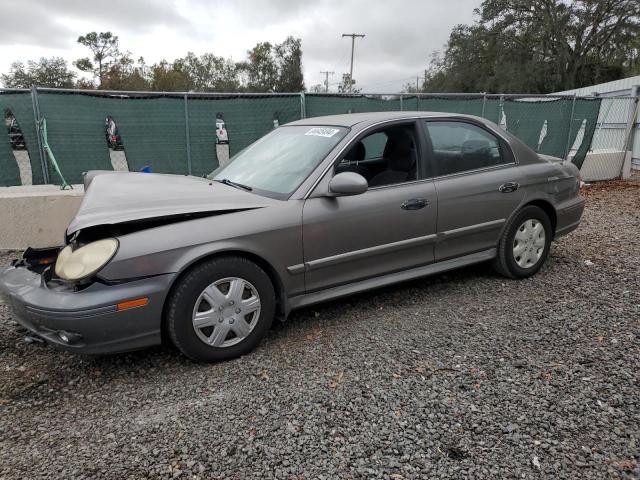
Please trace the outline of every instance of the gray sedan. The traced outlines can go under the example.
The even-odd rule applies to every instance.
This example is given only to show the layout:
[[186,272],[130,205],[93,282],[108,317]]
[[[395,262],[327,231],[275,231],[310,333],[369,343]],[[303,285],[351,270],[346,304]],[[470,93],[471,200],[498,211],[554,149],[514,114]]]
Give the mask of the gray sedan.
[[255,348],[276,317],[283,321],[292,309],[480,262],[490,262],[499,273],[513,279],[535,275],[547,257],[552,240],[577,228],[584,208],[577,168],[569,162],[541,156],[490,121],[471,116],[420,112],[387,112],[333,116],[301,120],[279,127],[235,156],[230,163],[205,178],[173,175],[118,172],[90,172],[85,179],[86,192],[81,207],[66,231],[64,247],[29,251],[0,271],[0,292],[13,310],[17,321],[51,343],[82,353],[121,352],[170,341],[190,358],[203,362],[234,358]]

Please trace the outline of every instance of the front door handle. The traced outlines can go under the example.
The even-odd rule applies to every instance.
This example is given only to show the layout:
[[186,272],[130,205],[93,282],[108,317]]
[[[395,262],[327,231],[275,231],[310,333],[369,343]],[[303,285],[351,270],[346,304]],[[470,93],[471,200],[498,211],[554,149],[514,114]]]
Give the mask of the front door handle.
[[503,193],[507,193],[516,191],[519,187],[519,184],[516,182],[508,182],[503,184],[499,187],[499,191]]
[[428,205],[428,200],[424,198],[415,198],[407,200],[401,204],[401,208],[405,210],[416,210],[421,209]]

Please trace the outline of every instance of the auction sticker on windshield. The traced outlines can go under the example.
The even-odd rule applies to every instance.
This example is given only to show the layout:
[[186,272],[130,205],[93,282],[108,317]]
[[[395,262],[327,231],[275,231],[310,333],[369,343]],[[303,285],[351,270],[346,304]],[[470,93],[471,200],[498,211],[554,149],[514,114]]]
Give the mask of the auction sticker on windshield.
[[329,138],[333,136],[340,131],[339,129],[331,128],[321,128],[315,127],[307,131],[304,135],[317,136]]

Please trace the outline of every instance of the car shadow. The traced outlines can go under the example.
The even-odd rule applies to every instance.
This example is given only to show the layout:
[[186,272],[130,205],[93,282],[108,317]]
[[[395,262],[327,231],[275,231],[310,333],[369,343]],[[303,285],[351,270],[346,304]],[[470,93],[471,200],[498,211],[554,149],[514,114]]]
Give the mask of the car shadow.
[[110,382],[122,382],[125,375],[127,382],[157,382],[170,375],[180,375],[205,369],[208,375],[222,378],[237,369],[256,369],[268,357],[287,355],[297,345],[304,350],[305,339],[320,328],[330,332],[331,326],[364,311],[385,308],[402,308],[415,304],[417,298],[422,306],[436,291],[440,294],[460,288],[472,283],[501,281],[499,276],[493,272],[488,264],[484,263],[372,290],[311,306],[294,311],[285,322],[275,322],[271,330],[261,344],[251,353],[238,359],[211,365],[194,362],[183,355],[173,346],[168,344],[125,353],[92,356],[76,354],[44,345],[23,346],[19,347],[26,363],[33,362],[33,375],[30,380],[17,384],[7,392],[12,399],[29,398],[37,391],[47,396],[56,389],[69,390],[71,385],[88,384],[97,389],[109,388]]
[[285,322],[280,324],[286,327],[290,320],[295,320],[299,317],[305,317],[311,312],[333,311],[337,309],[343,310],[346,303],[350,309],[357,310],[364,306],[368,306],[372,304],[390,302],[396,306],[400,306],[406,303],[405,300],[408,296],[420,294],[429,296],[435,286],[440,289],[453,288],[457,283],[481,279],[495,279],[503,278],[493,272],[488,263],[481,263],[454,270],[394,284],[350,295],[299,309],[291,313],[289,319]]

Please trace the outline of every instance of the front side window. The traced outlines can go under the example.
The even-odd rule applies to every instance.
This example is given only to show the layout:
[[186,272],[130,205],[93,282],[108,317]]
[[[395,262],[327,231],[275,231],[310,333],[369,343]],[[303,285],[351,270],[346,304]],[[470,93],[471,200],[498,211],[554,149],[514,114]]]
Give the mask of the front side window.
[[483,129],[469,123],[446,121],[441,122],[433,121],[425,122],[427,133],[430,138],[432,147],[431,162],[433,166],[435,176],[446,175],[489,167],[505,163],[498,140],[495,136]]
[[342,160],[335,168],[336,173],[347,171],[353,171],[363,176],[368,181],[369,187],[377,187],[404,183],[418,179],[419,156],[414,125],[415,124],[395,125],[381,129],[362,138],[349,149]]
[[283,126],[274,130],[233,157],[229,164],[218,169],[209,176],[215,180],[231,182],[249,188],[257,193],[278,198],[288,198],[349,131],[345,127],[311,126]]

